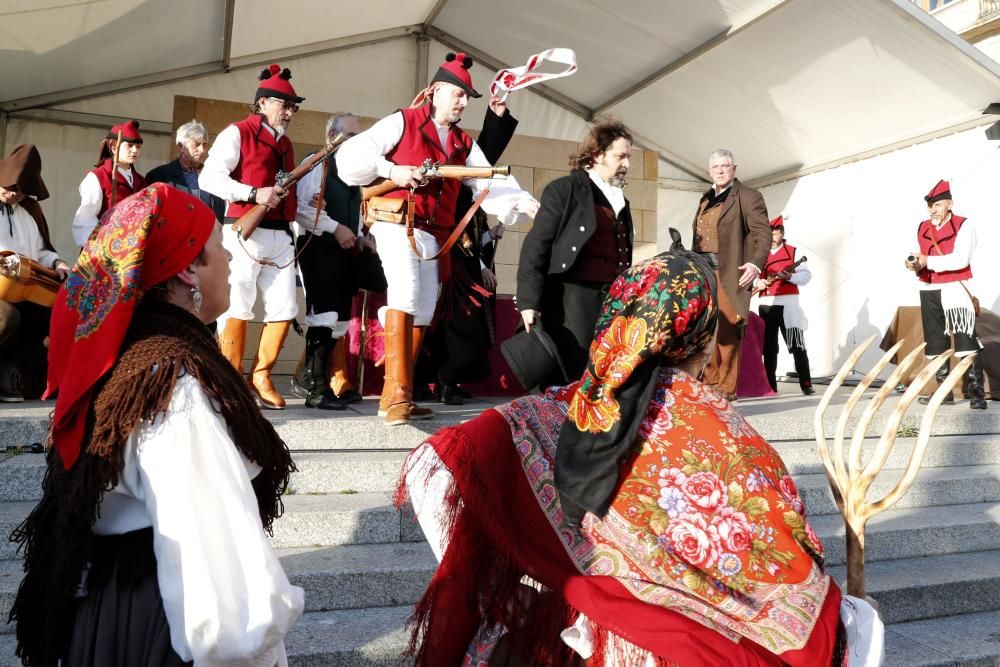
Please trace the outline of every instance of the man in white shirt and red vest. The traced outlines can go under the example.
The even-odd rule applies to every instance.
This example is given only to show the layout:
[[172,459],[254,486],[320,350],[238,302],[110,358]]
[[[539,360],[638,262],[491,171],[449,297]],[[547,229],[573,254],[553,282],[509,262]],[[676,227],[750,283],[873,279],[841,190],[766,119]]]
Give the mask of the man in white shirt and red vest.
[[[135,169],[135,163],[141,153],[143,139],[138,129],[140,124],[135,120],[130,120],[112,127],[101,144],[98,162],[82,181],[79,187],[81,203],[76,212],[72,224],[72,234],[77,245],[83,246],[105,212],[114,204],[146,187],[146,178]],[[117,173],[112,174],[114,156],[117,151]],[[121,143],[117,143],[120,131]]]
[[[952,213],[953,200],[949,182],[941,179],[925,197],[930,217],[919,224],[917,231],[918,252],[912,253],[913,260],[907,260],[906,267],[915,272],[920,284],[921,315],[925,344],[925,354],[930,358],[947,351],[951,345],[950,336],[954,337],[955,357],[960,359],[980,351],[983,347],[976,333],[976,308],[966,282],[972,278],[971,261],[976,242],[975,228],[972,221]],[[986,409],[982,367],[978,355],[967,374],[967,390],[971,398],[970,405],[971,409]],[[942,383],[950,371],[950,364],[945,364],[937,373],[937,382]],[[920,403],[928,403],[928,397],[920,397]],[[944,403],[954,403],[950,394]]]
[[[336,158],[338,173],[347,185],[367,185],[381,176],[399,186],[385,197],[407,200],[413,190],[414,241],[420,257],[413,251],[407,237],[407,226],[393,222],[376,222],[371,226],[388,284],[385,318],[386,380],[378,409],[388,425],[395,425],[433,416],[431,411],[412,404],[413,364],[427,326],[432,322],[439,290],[439,260],[429,258],[439,251],[456,224],[454,212],[461,182],[450,179],[436,179],[425,183],[416,169],[427,159],[439,164],[492,167],[472,138],[457,126],[470,97],[481,97],[472,85],[470,56],[450,53],[429,84],[409,108],[395,112],[341,146]],[[481,205],[485,211],[498,216],[505,224],[514,224],[521,213],[533,218],[539,204],[510,177],[506,180],[467,179],[463,182],[477,194],[489,187],[490,193]],[[441,263],[447,262],[448,252],[441,256]]]
[[804,262],[797,265],[796,248],[785,242],[784,216],[780,216],[770,221],[772,240],[770,253],[765,261],[762,273],[753,284],[759,295],[758,311],[765,323],[763,358],[768,381],[773,391],[777,391],[776,374],[779,330],[793,358],[801,392],[806,395],[814,394],[804,336],[807,325],[807,320],[799,302],[799,288],[811,280],[811,273]]
[[[291,72],[275,64],[261,72],[250,115],[219,133],[199,176],[200,188],[229,202],[223,233],[223,244],[230,253],[230,306],[219,322],[219,340],[224,355],[241,373],[248,323],[252,317],[258,286],[261,292],[264,308],[264,326],[250,375],[251,388],[262,408],[283,410],[286,401],[275,388],[270,376],[297,310],[292,224],[296,216],[297,200],[295,191],[275,186],[279,171],[291,172],[296,166],[292,144],[286,135],[288,124],[304,98],[297,95],[290,82]],[[231,224],[258,204],[265,205],[269,209],[263,221],[247,240],[242,240]]]

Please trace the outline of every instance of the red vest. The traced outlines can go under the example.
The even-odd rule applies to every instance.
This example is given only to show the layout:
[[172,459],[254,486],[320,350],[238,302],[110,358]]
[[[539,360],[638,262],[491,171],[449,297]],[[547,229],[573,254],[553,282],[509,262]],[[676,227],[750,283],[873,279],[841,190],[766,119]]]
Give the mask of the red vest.
[[[428,158],[437,163],[452,165],[465,165],[473,144],[471,137],[455,125],[450,128],[445,147],[441,146],[436,127],[431,117],[431,106],[427,104],[420,107],[403,109],[404,130],[398,144],[385,157],[396,165],[419,166]],[[442,243],[456,226],[455,213],[457,198],[461,184],[458,179],[434,179],[415,191],[415,227],[431,233]],[[396,189],[384,196],[404,198],[408,196],[409,191],[405,189]]]
[[[795,261],[796,248],[784,242],[777,251],[769,254],[764,266],[761,277],[765,279],[791,268]],[[799,294],[798,286],[788,281],[782,280],[776,280],[759,295],[763,296],[773,296]]]
[[[270,130],[264,127],[260,115],[252,113],[248,118],[234,124],[240,132],[240,157],[237,165],[230,175],[234,180],[258,188],[275,186],[278,171],[291,172],[295,167],[293,145],[286,135],[277,140]],[[291,189],[278,207],[269,211],[265,217],[265,221],[282,222],[290,222],[295,220],[297,204],[295,187]],[[226,214],[226,218],[239,218],[253,207],[256,203],[230,202]]]
[[[99,220],[110,207],[112,180],[112,161],[107,158],[101,166],[91,170],[98,180],[102,191],[102,202],[100,210],[97,216]],[[132,187],[121,173],[116,173],[114,183],[116,189],[115,200],[116,205],[125,198],[145,188],[146,182],[144,177],[131,167],[133,179]]]
[[[940,256],[950,254],[954,249],[955,242],[959,230],[966,219],[953,214],[948,222],[936,230],[931,220],[925,220],[919,225],[917,235],[921,254],[929,256]],[[953,271],[935,272],[925,268],[916,274],[920,280],[926,283],[945,283],[971,279],[972,275],[971,267],[967,266],[961,269]],[[937,241],[937,248],[933,242],[932,238]]]
[[572,266],[565,276],[566,280],[605,283],[613,283],[616,277],[631,266],[631,246],[626,228],[621,215],[616,218],[612,207],[607,199],[596,185],[592,185],[596,222],[596,226],[593,234],[584,244]]

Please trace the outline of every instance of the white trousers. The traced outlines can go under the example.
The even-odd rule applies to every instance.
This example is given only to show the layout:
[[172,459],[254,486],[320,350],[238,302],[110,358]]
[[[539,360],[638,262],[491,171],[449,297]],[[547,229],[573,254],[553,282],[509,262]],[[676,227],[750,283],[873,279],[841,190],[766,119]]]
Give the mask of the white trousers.
[[[405,225],[377,221],[370,229],[375,239],[387,282],[387,308],[406,312],[414,316],[414,326],[428,326],[433,318],[439,291],[438,260],[424,261],[415,255],[407,239]],[[432,234],[419,230],[415,230],[416,245],[424,257],[437,253],[440,246]]]
[[260,259],[268,259],[280,265],[291,262],[294,255],[294,246],[290,235],[282,230],[258,229],[241,246],[235,231],[228,224],[223,227],[223,246],[233,255],[230,264],[230,307],[220,319],[220,326],[224,326],[224,320],[232,318],[247,320],[253,319],[253,311],[258,286],[262,295],[265,322],[285,321],[294,319],[298,312],[296,297],[296,274],[294,264],[282,269],[271,266],[265,266],[253,260],[247,252]]

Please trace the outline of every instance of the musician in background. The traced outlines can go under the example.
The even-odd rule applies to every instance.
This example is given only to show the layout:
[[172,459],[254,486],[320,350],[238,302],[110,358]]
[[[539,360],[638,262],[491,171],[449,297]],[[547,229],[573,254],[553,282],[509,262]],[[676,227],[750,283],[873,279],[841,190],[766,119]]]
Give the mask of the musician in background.
[[[12,251],[54,269],[63,281],[71,269],[56,253],[51,243],[45,217],[38,202],[48,197],[48,192],[41,176],[41,157],[34,145],[26,144],[16,147],[11,155],[0,160],[0,251]],[[21,402],[25,397],[24,375],[28,375],[27,394],[33,397],[39,396],[44,388],[46,369],[46,352],[44,341],[47,336],[51,309],[26,301],[14,303],[0,300],[0,402]]]
[[[112,127],[101,144],[98,161],[85,177],[79,187],[81,203],[76,212],[72,224],[72,234],[77,245],[83,246],[103,215],[110,207],[145,187],[147,183],[145,177],[136,170],[135,164],[141,153],[143,139],[138,130],[140,124],[135,120],[130,120]],[[122,139],[118,143],[119,132]]]
[[[258,286],[261,292],[264,308],[264,326],[251,372],[251,387],[260,406],[267,409],[284,410],[285,400],[275,388],[270,376],[297,311],[293,232],[290,226],[296,217],[297,199],[295,191],[276,186],[278,171],[291,172],[296,166],[292,143],[286,135],[287,127],[304,98],[297,95],[290,82],[291,72],[274,64],[261,72],[250,115],[220,132],[212,146],[199,178],[200,188],[229,202],[223,232],[223,244],[230,254],[230,306],[219,322],[219,340],[224,355],[241,374],[249,321],[252,317]],[[248,240],[242,240],[231,224],[259,204],[269,207],[264,219]]]
[[799,302],[799,288],[811,280],[811,273],[804,261],[796,266],[796,248],[786,243],[784,239],[784,219],[782,215],[770,221],[772,240],[770,252],[765,262],[762,273],[754,282],[754,289],[759,292],[758,312],[765,322],[765,329],[763,353],[764,364],[771,390],[777,392],[776,375],[779,330],[793,358],[801,390],[804,395],[814,394],[804,336],[807,325],[807,320]]
[[568,377],[550,379],[542,384],[559,384],[578,378],[584,372],[600,309],[614,279],[632,265],[633,225],[629,204],[622,189],[630,166],[632,138],[625,126],[615,120],[593,125],[579,150],[570,158],[572,173],[551,182],[542,193],[541,208],[532,228],[523,240],[517,276],[517,305],[527,330],[540,323],[559,349]]
[[[299,260],[306,301],[306,347],[303,360],[293,379],[293,392],[304,396],[306,406],[329,410],[341,410],[363,398],[348,380],[346,369],[346,336],[350,322],[353,297],[360,288],[380,292],[386,289],[385,276],[373,243],[367,236],[359,233],[361,188],[347,185],[338,177],[336,161],[330,160],[322,200],[319,195],[323,184],[323,168],[315,168],[296,183],[298,204],[295,227],[300,255]],[[326,136],[331,144],[337,135],[354,136],[361,130],[357,117],[349,112],[339,112],[328,118]]]
[[[380,177],[393,181],[398,188],[368,202],[369,215],[379,219],[371,226],[388,282],[385,322],[386,379],[378,411],[388,425],[406,424],[410,419],[428,419],[433,413],[428,409],[415,406],[412,401],[414,362],[427,326],[431,323],[439,292],[439,272],[447,274],[448,252],[440,260],[430,259],[441,248],[456,226],[455,213],[460,181],[451,179],[435,179],[425,184],[417,168],[427,159],[440,164],[492,167],[474,140],[457,126],[470,97],[481,97],[472,85],[470,56],[449,53],[429,84],[410,107],[387,116],[366,131],[347,141],[338,152],[336,160],[341,179],[349,185],[366,185]],[[514,224],[521,213],[533,218],[539,204],[509,176],[507,180],[465,179],[476,195],[488,187],[490,191],[482,209],[501,218],[502,223]],[[408,239],[404,217],[399,214],[399,207],[413,193],[414,240],[418,258]]]

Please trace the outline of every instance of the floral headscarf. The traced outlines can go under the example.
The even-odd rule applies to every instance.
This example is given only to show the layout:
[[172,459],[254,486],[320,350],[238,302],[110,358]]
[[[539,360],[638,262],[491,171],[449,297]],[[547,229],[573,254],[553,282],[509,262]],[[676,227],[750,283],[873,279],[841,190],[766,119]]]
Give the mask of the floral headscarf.
[[668,251],[632,267],[615,280],[605,300],[596,327],[587,367],[570,401],[567,419],[561,430],[556,455],[555,481],[565,513],[577,523],[586,510],[603,518],[612,502],[621,462],[628,456],[652,395],[659,367],[682,362],[709,345],[715,331],[717,312],[715,272],[700,255],[684,250]]
[[51,437],[67,470],[72,467],[80,453],[86,418],[96,384],[114,365],[136,306],[146,291],[174,276],[192,263],[204,247],[215,225],[214,214],[200,199],[159,182],[123,200],[105,216],[86,242],[76,263],[59,292],[51,317],[47,398],[58,391]]

